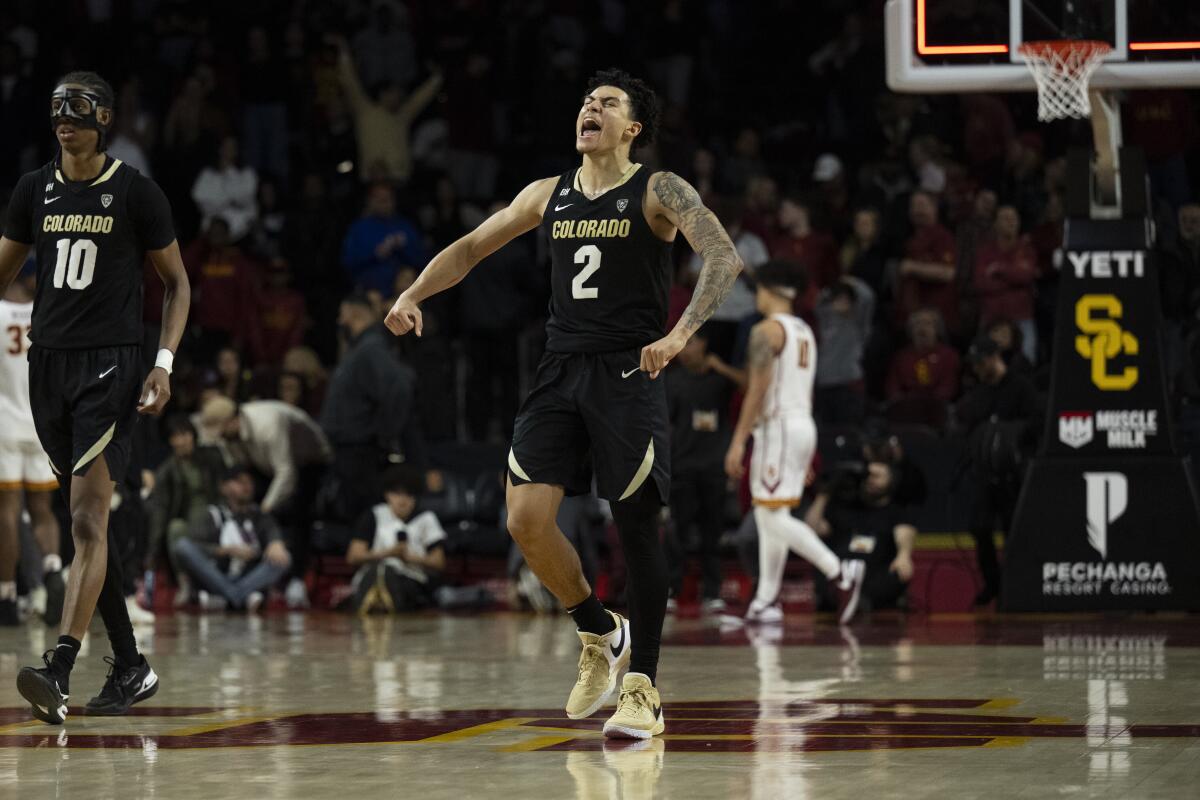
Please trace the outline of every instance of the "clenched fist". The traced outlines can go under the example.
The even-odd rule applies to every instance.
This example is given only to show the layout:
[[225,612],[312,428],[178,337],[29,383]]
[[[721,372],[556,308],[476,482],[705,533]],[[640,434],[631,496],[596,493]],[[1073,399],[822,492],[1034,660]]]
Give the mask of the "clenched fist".
[[658,375],[683,348],[687,341],[687,336],[673,332],[642,349],[641,353],[640,370],[649,373],[651,379],[656,379]]
[[385,318],[385,325],[392,333],[398,336],[405,334],[414,329],[417,336],[421,336],[423,325],[421,312],[416,303],[402,294],[397,300]]

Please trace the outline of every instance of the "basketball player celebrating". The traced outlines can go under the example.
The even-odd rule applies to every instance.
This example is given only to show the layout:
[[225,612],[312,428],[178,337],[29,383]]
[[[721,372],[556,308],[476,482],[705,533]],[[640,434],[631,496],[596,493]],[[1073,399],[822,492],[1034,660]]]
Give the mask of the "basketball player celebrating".
[[747,354],[748,388],[726,457],[726,472],[739,481],[744,473],[745,447],[752,432],[755,440],[750,467],[750,486],[759,541],[759,578],[756,594],[746,614],[747,622],[778,623],[784,618],[778,600],[789,548],[821,570],[833,582],[838,595],[838,622],[847,624],[855,613],[864,573],[861,560],[841,562],[810,527],[790,514],[799,505],[816,445],[816,428],[812,416],[812,396],[817,354],[815,338],[809,326],[792,312],[794,300],[804,288],[804,274],[794,265],[774,260],[757,268],[756,306],[764,318],[752,328]]
[[[669,431],[664,384],[655,378],[726,296],[742,266],[730,238],[690,185],[671,172],[653,172],[630,160],[631,147],[652,140],[659,112],[658,98],[646,84],[616,69],[594,75],[576,119],[576,150],[583,156],[580,168],[529,184],[507,207],[437,255],[388,313],[386,324],[396,335],[423,328],[419,302],[458,283],[483,258],[540,223],[552,246],[552,290],[547,346],[533,389],[517,416],[508,463],[508,526],[532,570],[571,613],[583,645],[576,684],[565,706],[569,717],[579,719],[595,713],[615,689],[619,672],[627,667],[616,712],[603,728],[610,737],[649,738],[665,729],[655,682],[668,589],[667,567],[657,528],[658,513],[669,495]],[[610,501],[628,566],[629,621],[603,607],[582,574],[578,555],[554,522],[562,497],[589,492],[594,471],[600,496]],[[665,336],[671,248],[678,230],[705,261],[693,298],[678,324]]]
[[[170,396],[169,373],[186,321],[190,293],[165,196],[153,182],[103,151],[112,120],[113,92],[108,83],[92,72],[72,72],[59,81],[50,98],[51,123],[61,149],[57,159],[22,177],[14,191],[0,248],[0,290],[7,290],[31,246],[36,248],[38,275],[30,338],[30,392],[36,430],[69,503],[76,556],[68,579],[59,641],[42,668],[25,668],[18,674],[18,690],[31,703],[34,716],[47,723],[63,723],[67,712],[69,678],[82,638],[97,607],[103,618],[115,656],[104,688],[87,706],[87,714],[120,714],[157,691],[157,676],[137,649],[123,593],[119,559],[106,534],[114,482],[123,479],[129,462],[132,430],[139,414],[159,415]],[[147,254],[165,286],[164,320],[157,360],[143,383],[141,375],[142,267]]]
[[0,301],[0,331],[4,336],[0,358],[0,625],[17,625],[15,576],[19,554],[19,526],[23,502],[29,512],[35,537],[43,551],[45,602],[44,615],[48,624],[59,624],[65,588],[61,574],[61,559],[58,553],[60,530],[51,505],[51,492],[58,484],[37,438],[30,405],[27,357],[34,294],[32,261],[28,261]]

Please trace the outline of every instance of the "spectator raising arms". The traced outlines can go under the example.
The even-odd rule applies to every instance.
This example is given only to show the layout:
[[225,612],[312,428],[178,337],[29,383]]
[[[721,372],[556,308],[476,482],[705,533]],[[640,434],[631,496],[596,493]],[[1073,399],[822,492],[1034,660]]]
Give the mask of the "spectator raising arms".
[[358,144],[359,174],[363,180],[407,181],[412,171],[410,131],[414,121],[436,95],[442,83],[442,72],[435,72],[406,97],[402,86],[388,77],[383,78],[373,99],[364,91],[344,39],[335,41],[339,49],[339,75],[342,87],[354,118]]

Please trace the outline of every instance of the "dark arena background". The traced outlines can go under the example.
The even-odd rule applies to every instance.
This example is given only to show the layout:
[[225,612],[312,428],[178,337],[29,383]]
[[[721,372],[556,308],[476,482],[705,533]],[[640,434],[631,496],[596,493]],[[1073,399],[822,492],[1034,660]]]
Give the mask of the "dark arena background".
[[[64,584],[77,560],[70,510],[43,455],[21,474],[29,316],[15,316],[35,278],[85,288],[93,278],[84,239],[61,239],[57,266],[29,260],[1,305],[0,463],[0,796],[7,798],[756,798],[1196,798],[1200,788],[1200,523],[1194,456],[1200,447],[1200,10],[1194,0],[673,0],[371,1],[7,0],[0,4],[0,195],[8,240],[30,205],[15,190],[24,173],[63,167],[49,100],[64,74],[94,70],[113,87],[105,163],[138,170],[165,193],[192,295],[164,414],[138,418],[110,507],[108,544],[140,650],[159,678],[153,694],[118,717],[84,711],[106,678],[111,645],[98,618],[81,644],[63,725],[36,720],[16,677],[57,645]],[[647,81],[661,104],[655,140],[631,152],[643,175],[669,171],[687,182],[727,232],[745,269],[698,333],[663,372],[672,481],[657,523],[670,587],[657,680],[666,731],[646,739],[609,738],[602,730],[618,700],[578,720],[563,711],[573,678],[586,679],[574,621],[531,569],[509,532],[505,481],[528,478],[514,446],[514,420],[526,398],[545,390],[554,240],[589,236],[584,223],[532,221],[455,285],[421,302],[422,335],[389,333],[384,318],[439,253],[507,207],[531,181],[566,176],[549,204],[585,203],[582,119],[604,106],[591,76],[611,67]],[[817,337],[811,406],[818,436],[797,517],[864,576],[849,612],[837,582],[796,554],[787,562],[774,620],[746,618],[761,575],[750,481],[724,462],[755,367],[756,272],[768,263],[799,281],[792,308]],[[625,616],[641,614],[611,504],[593,492],[565,498],[556,516],[598,601]],[[680,234],[669,251],[663,334],[692,313],[712,265]],[[93,217],[53,214],[55,178],[32,187],[37,236],[101,236],[113,194],[102,193]],[[153,370],[164,323],[164,286],[149,258],[142,269],[143,372]],[[554,269],[576,301],[607,291],[597,240]],[[594,431],[590,449],[565,435],[551,447],[602,457]],[[614,206],[650,215],[653,188]],[[611,218],[597,234],[620,240],[631,227]],[[601,112],[629,124],[632,100]],[[629,491],[646,480],[654,442]]]

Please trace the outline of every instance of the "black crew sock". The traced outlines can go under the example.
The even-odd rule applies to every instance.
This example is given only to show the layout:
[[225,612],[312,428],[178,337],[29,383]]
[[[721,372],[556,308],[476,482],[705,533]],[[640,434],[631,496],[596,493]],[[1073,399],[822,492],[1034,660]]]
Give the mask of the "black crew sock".
[[49,666],[49,670],[58,682],[60,689],[64,695],[69,694],[69,677],[75,663],[81,644],[79,640],[66,635],[61,635],[53,652]]
[[604,635],[615,629],[615,622],[613,617],[604,607],[593,592],[582,602],[568,610],[577,627],[581,631],[598,635]]
[[108,552],[107,569],[104,582],[97,601],[97,608],[104,622],[115,659],[123,668],[141,664],[141,656],[137,647],[123,589],[123,572],[118,544],[110,528],[108,536]]
[[644,487],[634,499],[612,503],[611,508],[620,536],[628,573],[626,590],[632,641],[630,672],[645,674],[651,682],[655,681],[669,586],[669,569],[659,533],[658,518],[662,505],[655,486]]

